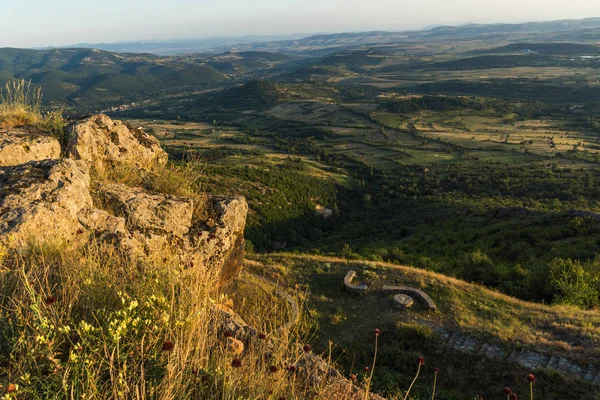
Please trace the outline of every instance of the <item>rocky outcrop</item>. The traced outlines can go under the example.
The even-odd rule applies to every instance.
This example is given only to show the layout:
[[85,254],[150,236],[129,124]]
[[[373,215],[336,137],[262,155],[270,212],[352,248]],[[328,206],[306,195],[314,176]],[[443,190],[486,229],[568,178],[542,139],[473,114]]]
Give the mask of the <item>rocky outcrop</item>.
[[120,121],[113,121],[108,116],[101,114],[85,120],[77,122],[66,128],[69,138],[67,149],[69,157],[85,161],[91,168],[99,171],[103,170],[108,166],[134,166],[138,168],[149,170],[158,165],[165,165],[169,157],[161,147],[157,139],[140,129],[131,128]]
[[[0,166],[0,242],[6,246],[17,246],[30,239],[41,241],[60,239],[72,245],[82,244],[91,238],[114,244],[134,262],[152,259],[162,259],[166,249],[176,255],[182,263],[191,267],[202,265],[220,270],[220,282],[224,285],[235,279],[241,270],[244,253],[244,231],[248,206],[243,197],[210,197],[207,202],[207,213],[211,216],[205,221],[194,219],[194,201],[188,198],[159,193],[152,193],[141,188],[112,183],[94,183],[93,197],[90,187],[90,172],[122,167],[144,170],[153,170],[167,162],[167,155],[160,147],[157,140],[140,130],[133,129],[104,115],[97,115],[68,127],[68,154],[73,158],[53,159],[60,155],[60,147],[49,138],[38,135],[22,135],[19,130],[1,143],[7,143],[0,151],[8,152],[3,163],[18,163],[13,166]],[[39,150],[25,154],[21,149],[28,146]],[[38,143],[50,143],[46,152]],[[45,159],[29,161],[27,157]]]
[[56,159],[60,158],[61,152],[61,147],[57,139],[47,134],[42,133],[35,129],[31,128],[16,128],[11,130],[0,130],[0,167],[10,166],[14,166],[32,161],[36,161],[50,159]]
[[110,185],[101,185],[97,191],[102,198],[103,202],[118,215],[124,217],[128,225],[135,229],[182,236],[189,232],[192,222],[192,216],[194,207],[192,199],[169,195],[153,193],[149,193],[139,188],[133,188],[120,184],[112,184]]
[[92,199],[89,192],[90,179],[87,165],[83,162],[69,159],[36,161],[12,167],[0,167],[0,243],[20,244],[30,239],[43,240],[56,239],[71,240],[82,228],[77,215],[84,209],[92,206]]

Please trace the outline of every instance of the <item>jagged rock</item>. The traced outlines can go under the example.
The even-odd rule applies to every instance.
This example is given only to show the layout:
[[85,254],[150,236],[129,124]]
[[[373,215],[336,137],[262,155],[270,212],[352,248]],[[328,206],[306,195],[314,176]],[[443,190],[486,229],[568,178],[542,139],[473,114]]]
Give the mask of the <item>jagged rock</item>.
[[9,130],[0,130],[0,167],[5,166],[14,166],[32,161],[51,159],[58,159],[61,154],[61,146],[57,139],[49,135],[42,133],[35,129],[31,128],[14,128]]
[[245,243],[243,234],[249,205],[243,197],[214,197],[209,200],[210,206],[216,215],[210,229],[199,232],[194,244],[193,263],[199,263],[205,265],[213,265],[217,262],[223,262],[217,267],[221,269],[220,284],[227,285],[239,275],[243,265],[244,247]]
[[0,242],[15,244],[34,238],[38,240],[56,239],[71,240],[82,228],[77,216],[82,209],[93,206],[89,191],[90,178],[87,165],[83,162],[68,159],[56,160],[35,161],[13,167],[0,167]]
[[164,194],[150,193],[138,188],[132,188],[121,184],[101,185],[98,191],[104,202],[119,215],[124,217],[128,225],[140,230],[172,234],[182,236],[189,232],[192,222],[192,216],[194,207],[191,199]]
[[101,114],[75,123],[66,129],[70,139],[66,149],[70,157],[87,162],[90,167],[98,171],[103,170],[108,166],[130,165],[143,169],[150,170],[157,165],[162,165],[166,164],[168,157],[167,153],[161,148],[157,139],[141,130],[130,128],[120,121],[113,121],[108,116]]

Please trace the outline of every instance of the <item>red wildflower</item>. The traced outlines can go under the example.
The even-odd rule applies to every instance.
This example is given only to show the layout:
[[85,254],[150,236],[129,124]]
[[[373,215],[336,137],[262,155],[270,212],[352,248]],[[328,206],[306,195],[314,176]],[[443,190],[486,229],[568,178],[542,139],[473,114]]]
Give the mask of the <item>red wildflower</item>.
[[311,350],[311,346],[309,344],[305,344],[303,347],[303,349],[305,353],[309,353]]
[[516,393],[512,393],[509,398],[511,399],[509,400],[518,400],[518,397]]
[[506,395],[509,396],[512,394],[512,390],[508,387],[505,387],[504,390],[503,390]]
[[17,389],[16,385],[12,383],[10,383],[7,387],[6,391],[9,393],[12,393],[16,391]]
[[261,332],[261,333],[258,334],[258,338],[262,340],[266,339],[266,334]]
[[174,343],[170,341],[165,341],[162,345],[162,351],[169,352],[171,352],[174,348]]
[[379,329],[375,329],[375,335],[378,336],[380,335],[380,330]]
[[235,368],[240,368],[242,365],[242,361],[240,359],[236,358],[237,359],[233,359],[231,363],[231,366]]
[[423,357],[419,357],[418,360],[418,362],[419,366],[423,366],[425,363],[425,361]]
[[275,373],[279,370],[278,369],[277,367],[273,365],[274,366],[270,366],[269,369],[269,370],[271,373]]
[[290,373],[294,373],[296,371],[296,367],[293,365],[291,365],[287,367],[287,369]]
[[529,374],[527,377],[527,380],[531,383],[537,382],[536,381],[536,379],[534,375],[533,374]]
[[351,373],[350,378],[352,381],[356,381],[357,380],[357,376],[354,374],[352,374]]
[[364,368],[365,373],[366,372],[369,372],[370,370],[370,369],[368,366]]
[[435,373],[438,373],[439,372],[439,368],[435,367],[434,370]]
[[49,306],[53,304],[57,301],[57,298],[53,296],[50,296],[45,299],[46,306],[47,305]]

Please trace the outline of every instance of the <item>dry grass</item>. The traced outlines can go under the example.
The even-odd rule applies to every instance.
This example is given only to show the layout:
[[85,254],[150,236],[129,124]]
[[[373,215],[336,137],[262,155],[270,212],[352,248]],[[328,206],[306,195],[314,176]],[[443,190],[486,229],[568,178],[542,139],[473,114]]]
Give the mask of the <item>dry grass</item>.
[[[459,330],[510,346],[528,346],[552,351],[583,363],[595,361],[600,355],[600,310],[583,310],[575,307],[553,306],[523,301],[488,289],[480,285],[472,284],[440,274],[415,268],[380,262],[351,261],[338,258],[307,255],[274,254],[263,256],[255,256],[262,266],[254,269],[289,285],[301,280],[310,281],[311,286],[319,285],[319,280],[333,274],[340,277],[339,283],[348,269],[355,269],[359,274],[357,281],[368,281],[371,288],[375,289],[386,284],[407,284],[423,289],[435,300],[441,312],[433,314],[420,314],[416,316],[452,330]],[[324,265],[332,266],[325,274],[318,269]],[[387,314],[372,309],[373,315]],[[368,308],[370,303],[366,301],[364,307]]]
[[[217,290],[218,272],[202,265],[190,269],[181,264],[173,252],[168,251],[142,265],[130,262],[110,245],[94,244],[72,251],[62,243],[48,243],[43,245],[33,244],[16,252],[4,253],[0,271],[0,353],[0,387],[7,388],[10,383],[16,385],[17,391],[2,398],[61,399],[263,399],[300,399],[315,397],[285,369],[301,358],[298,344],[302,337],[296,325],[282,330],[285,320],[280,313],[264,313],[262,328],[268,340],[256,338],[247,343],[243,355],[233,354],[215,321],[214,303],[226,302],[227,297]],[[238,357],[241,367],[232,367],[232,361]]]
[[5,88],[0,91],[0,128],[10,128],[25,125],[32,125],[38,123],[41,119],[40,110],[42,95],[40,87],[36,89],[31,86],[31,82],[27,82],[24,80],[16,80],[7,82]]

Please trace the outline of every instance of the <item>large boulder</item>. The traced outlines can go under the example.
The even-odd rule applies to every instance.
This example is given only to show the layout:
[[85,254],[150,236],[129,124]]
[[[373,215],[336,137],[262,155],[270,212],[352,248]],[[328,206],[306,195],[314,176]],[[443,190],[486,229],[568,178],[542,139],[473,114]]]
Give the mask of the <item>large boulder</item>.
[[193,201],[188,198],[156,193],[150,193],[138,188],[134,188],[119,184],[101,185],[97,192],[104,203],[118,215],[124,217],[128,225],[134,229],[183,236],[188,232],[192,223],[192,217],[194,208]]
[[37,129],[30,127],[21,128],[0,129],[0,167],[9,166],[14,166],[32,161],[60,158],[61,152],[61,147],[59,141],[50,135],[42,133]]
[[81,210],[92,205],[92,200],[89,191],[90,178],[88,168],[84,162],[68,159],[35,161],[12,167],[0,167],[0,242],[10,245],[19,244],[31,239],[40,241],[60,239],[69,241],[81,231],[82,227],[78,220],[78,215]]
[[67,147],[67,154],[73,158],[83,160],[92,168],[97,171],[104,171],[107,167],[132,166],[142,169],[151,170],[156,166],[166,164],[168,157],[167,153],[161,148],[157,139],[140,129],[132,128],[120,121],[114,121],[104,114],[99,114],[73,124],[66,129],[69,139]]

